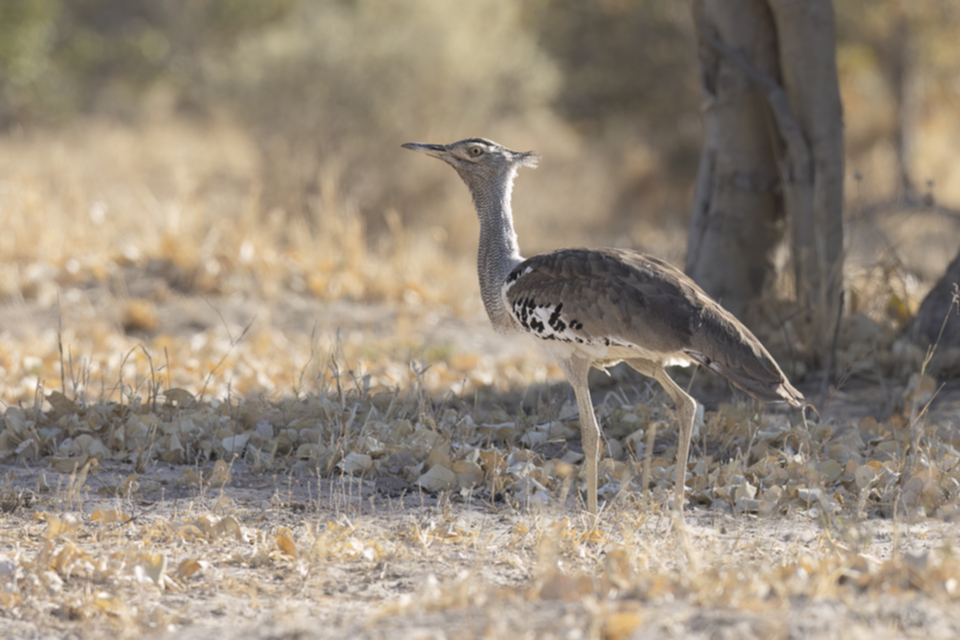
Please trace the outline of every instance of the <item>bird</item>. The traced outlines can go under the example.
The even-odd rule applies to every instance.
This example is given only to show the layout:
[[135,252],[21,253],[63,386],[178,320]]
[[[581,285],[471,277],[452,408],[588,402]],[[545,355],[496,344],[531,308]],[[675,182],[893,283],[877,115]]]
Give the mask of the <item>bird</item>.
[[513,184],[520,167],[536,168],[541,158],[534,152],[516,152],[486,138],[472,137],[448,144],[406,143],[401,147],[437,158],[453,167],[470,191],[479,221],[478,275],[482,301],[494,330],[500,333],[525,333],[535,338],[558,365],[573,389],[579,412],[588,512],[595,522],[598,515],[597,474],[600,434],[587,379],[590,368],[606,369],[620,362],[657,381],[675,403],[679,431],[673,508],[682,521],[687,465],[697,402],[668,375],[666,366],[699,364],[719,374],[756,399],[767,402],[785,402],[796,407],[804,406],[804,396],[794,388],[761,342],[747,328],[681,271],[661,259],[632,250],[612,248],[562,248],[523,259],[520,253],[511,204]]

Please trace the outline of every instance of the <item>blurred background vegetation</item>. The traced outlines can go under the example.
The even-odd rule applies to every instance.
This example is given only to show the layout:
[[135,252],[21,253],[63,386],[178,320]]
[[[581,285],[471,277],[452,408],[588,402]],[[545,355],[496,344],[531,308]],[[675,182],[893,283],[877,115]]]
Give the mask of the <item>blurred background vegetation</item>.
[[[438,260],[472,255],[476,226],[463,188],[442,165],[403,154],[398,145],[409,140],[445,142],[477,134],[545,155],[541,171],[524,173],[515,199],[521,243],[527,253],[559,245],[604,243],[640,248],[681,264],[700,141],[698,65],[689,3],[672,0],[531,0],[527,2],[420,0],[6,0],[0,4],[0,129],[10,152],[6,167],[17,167],[26,139],[87,149],[63,153],[60,164],[35,162],[69,171],[96,159],[118,129],[141,134],[142,149],[124,142],[126,157],[101,165],[96,175],[141,162],[154,206],[114,202],[102,185],[33,212],[24,197],[0,210],[0,218],[41,215],[49,223],[2,244],[0,256],[7,264],[35,260],[24,246],[44,246],[44,238],[68,223],[71,206],[96,219],[129,216],[131,228],[154,216],[176,219],[157,228],[158,241],[100,234],[118,261],[164,256],[186,270],[208,269],[189,281],[208,290],[224,290],[222,268],[286,246],[323,256],[303,270],[300,286],[324,297],[385,298],[405,296],[376,288],[373,275],[340,278],[361,260],[396,252],[399,237]],[[960,207],[960,164],[954,160],[959,138],[960,62],[955,43],[960,31],[960,6],[951,0],[837,0],[838,54],[846,121],[851,268],[882,274],[903,268],[898,296],[914,306],[956,249],[957,216],[943,207]],[[162,181],[142,158],[158,152],[167,143],[191,154],[174,178]],[[42,258],[58,269],[71,259],[64,246],[86,238],[74,222],[75,234],[61,230],[61,243]],[[183,211],[201,218],[197,198],[219,198],[205,229],[184,223]],[[882,220],[876,216],[890,208],[937,211],[937,218]],[[406,260],[383,267],[416,272]],[[203,146],[221,148],[221,159],[206,156]],[[882,295],[872,311],[884,314],[888,300]],[[183,246],[190,234],[199,234],[193,252]],[[209,267],[211,242],[221,266]],[[21,267],[19,290],[30,291]],[[237,227],[247,235],[230,240]]]

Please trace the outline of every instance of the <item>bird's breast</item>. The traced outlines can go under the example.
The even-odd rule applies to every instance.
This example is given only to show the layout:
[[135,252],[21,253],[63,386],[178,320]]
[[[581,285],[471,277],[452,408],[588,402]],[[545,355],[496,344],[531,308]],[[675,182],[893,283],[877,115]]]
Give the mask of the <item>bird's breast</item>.
[[[590,335],[585,333],[582,321],[564,312],[564,303],[559,301],[543,302],[531,297],[521,297],[510,301],[504,294],[504,299],[508,310],[522,330],[542,340],[553,341],[564,343],[585,345],[593,341]],[[508,291],[512,281],[508,281],[504,291]]]

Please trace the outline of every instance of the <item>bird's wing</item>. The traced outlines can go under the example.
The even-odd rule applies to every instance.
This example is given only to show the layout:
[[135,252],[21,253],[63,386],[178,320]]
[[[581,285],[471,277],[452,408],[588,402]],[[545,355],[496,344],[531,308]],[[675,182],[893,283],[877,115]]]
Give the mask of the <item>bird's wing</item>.
[[630,344],[660,353],[672,353],[691,347],[690,317],[695,311],[690,302],[690,295],[684,288],[684,277],[677,278],[666,263],[637,253],[615,250],[563,249],[538,255],[524,261],[509,274],[504,286],[505,301],[508,309],[524,329],[542,338],[589,344]]
[[661,354],[664,364],[670,364],[672,354],[683,354],[725,376],[734,384],[761,400],[797,403],[803,398],[789,383],[769,353],[745,326],[713,300],[688,277],[667,262],[632,251],[612,249],[563,249],[538,255],[524,261],[508,275],[503,288],[506,306],[523,329],[545,340],[558,340],[588,345],[636,347],[646,353]]

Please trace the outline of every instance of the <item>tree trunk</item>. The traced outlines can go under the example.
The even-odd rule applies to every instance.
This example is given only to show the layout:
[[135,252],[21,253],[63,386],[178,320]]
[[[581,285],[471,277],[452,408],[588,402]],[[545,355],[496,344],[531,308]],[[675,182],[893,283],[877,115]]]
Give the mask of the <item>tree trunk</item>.
[[888,64],[893,93],[894,115],[896,126],[893,143],[901,198],[909,202],[915,201],[917,194],[912,178],[915,125],[917,120],[918,104],[916,81],[916,55],[911,26],[908,18],[901,9],[894,27],[888,56],[890,60]]
[[826,357],[841,296],[843,245],[842,215],[843,161],[842,114],[836,68],[833,10],[830,0],[694,0],[694,17],[698,31],[705,103],[704,122],[705,137],[689,237],[687,272],[731,311],[748,319],[770,295],[776,273],[774,256],[785,235],[785,220],[790,219],[796,296],[808,319],[808,351],[816,364]]
[[760,297],[775,271],[775,252],[784,238],[783,207],[775,147],[769,139],[773,125],[764,94],[743,71],[709,44],[704,30],[744,55],[758,72],[778,78],[776,39],[771,15],[763,0],[697,0],[694,4],[694,18],[698,30],[703,98],[704,138],[688,241],[686,272],[737,317],[744,317],[752,301]]

